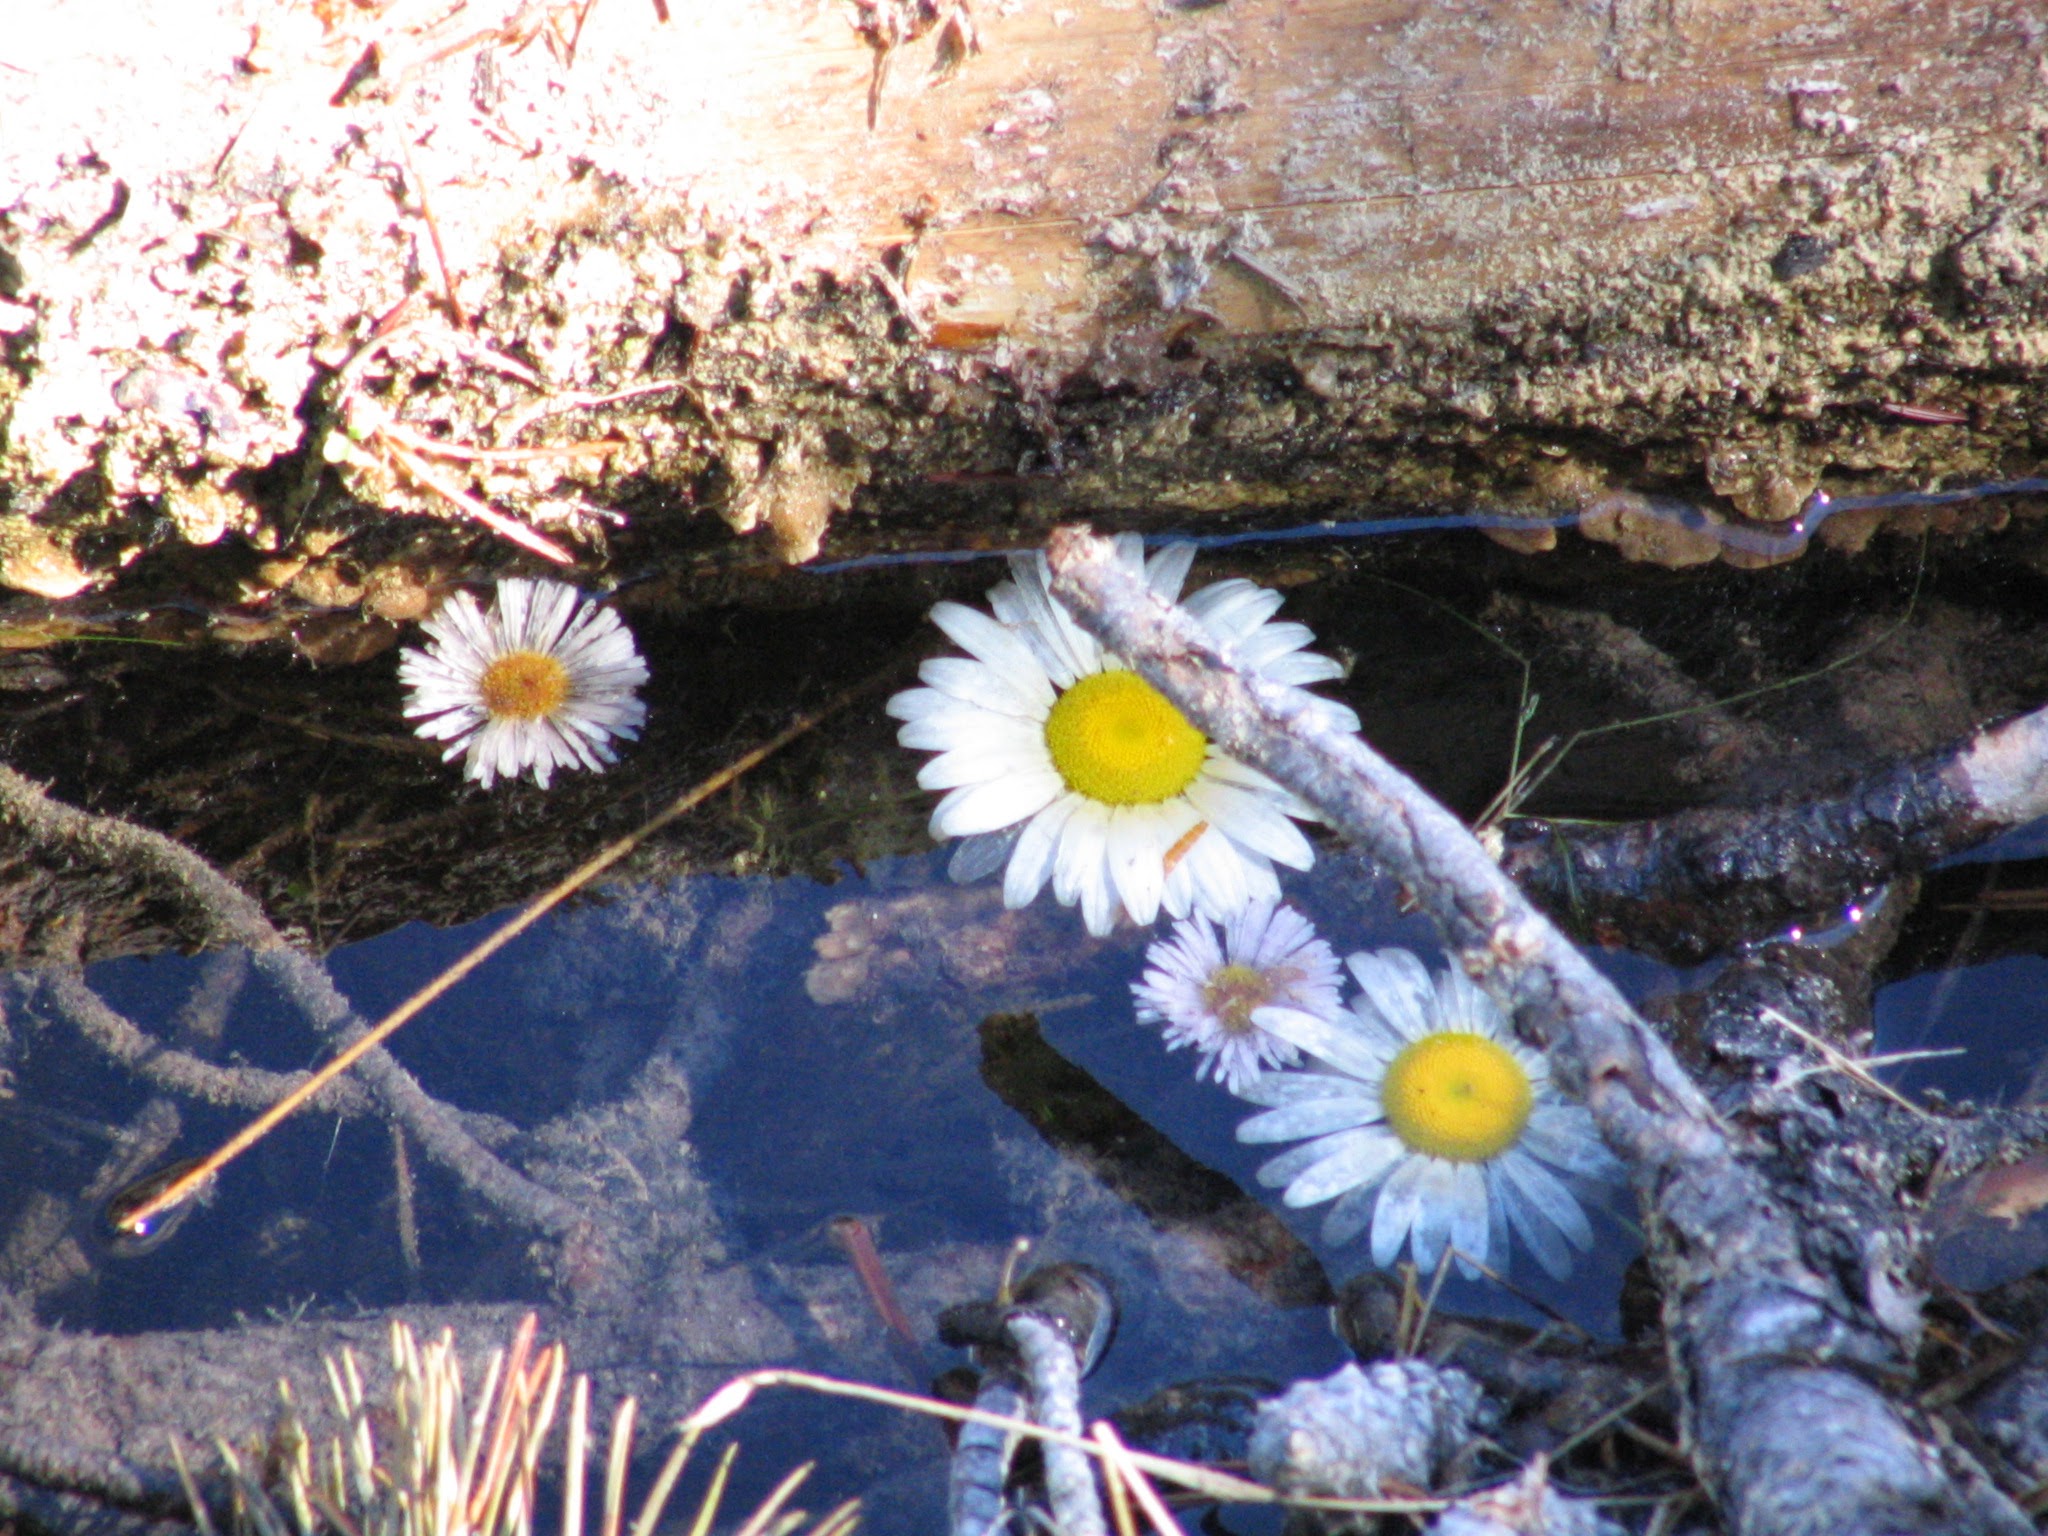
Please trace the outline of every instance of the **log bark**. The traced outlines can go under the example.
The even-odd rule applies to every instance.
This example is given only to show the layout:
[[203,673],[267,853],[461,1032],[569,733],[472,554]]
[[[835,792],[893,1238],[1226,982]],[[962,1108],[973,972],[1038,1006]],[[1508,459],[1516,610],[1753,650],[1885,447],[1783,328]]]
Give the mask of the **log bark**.
[[[52,599],[106,584],[150,550],[207,544],[241,589],[407,614],[423,565],[496,553],[471,511],[480,501],[587,568],[698,549],[759,528],[770,560],[916,541],[1010,534],[1077,506],[1175,522],[1239,511],[1295,516],[1370,503],[1508,507],[1540,520],[1498,535],[1528,549],[1555,543],[1560,516],[1644,559],[1770,563],[1805,547],[1786,528],[1814,490],[2033,474],[2047,407],[2025,381],[2048,350],[2041,31],[2027,0],[1971,6],[1771,0],[1567,7],[1534,0],[987,5],[972,14],[979,52],[942,26],[877,53],[895,0],[844,9],[794,0],[335,6],[24,0],[0,54],[1,582]],[[1834,515],[1821,537],[1853,548],[1891,513]],[[1954,525],[2009,516],[2004,504],[1896,513]],[[1636,491],[1675,491],[1699,514],[1672,519]]]

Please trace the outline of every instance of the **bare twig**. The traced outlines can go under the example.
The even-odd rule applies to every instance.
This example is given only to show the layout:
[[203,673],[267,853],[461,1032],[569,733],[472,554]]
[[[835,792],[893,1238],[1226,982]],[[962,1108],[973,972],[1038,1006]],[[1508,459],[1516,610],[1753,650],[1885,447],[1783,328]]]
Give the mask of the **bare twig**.
[[[1033,1418],[1043,1426],[1077,1438],[1083,1431],[1079,1406],[1080,1366],[1074,1341],[1060,1325],[1021,1308],[1008,1316],[1005,1326],[1029,1380]],[[1048,1440],[1043,1447],[1046,1488],[1056,1528],[1067,1536],[1106,1536],[1107,1529],[1089,1458],[1071,1445]]]
[[387,436],[379,434],[380,444],[408,475],[504,537],[558,564],[574,564],[574,556],[557,544],[467,492],[426,463],[423,459]]
[[[139,1227],[189,1196],[331,1080],[362,1060],[372,1084],[387,1100],[410,1084],[410,1096],[433,1103],[380,1047],[382,1042],[550,911],[635,850],[645,840],[739,778],[894,673],[893,664],[839,694],[818,711],[803,716],[680,795],[663,810],[573,870],[380,1020],[374,1029],[365,1029],[350,1013],[323,970],[287,948],[258,950],[259,964],[276,954],[295,999],[318,1025],[324,1019],[339,1032],[345,1047],[304,1083],[147,1202],[127,1213],[128,1220]],[[562,1236],[587,1226],[587,1217],[575,1204],[522,1178],[492,1157],[490,1164],[457,1171],[484,1181],[481,1191],[546,1231]],[[412,1105],[406,1123],[430,1154],[445,1159],[447,1125]],[[282,943],[251,900],[234,890],[276,944]],[[403,1084],[381,1070],[384,1062]]]
[[[1159,598],[1115,560],[1111,544],[1080,529],[1060,529],[1049,545],[1053,592],[1084,628],[1125,659],[1217,744],[1299,794],[1346,838],[1362,845],[1438,922],[1458,963],[1510,1007],[1519,1027],[1547,1048],[1556,1079],[1584,1098],[1605,1138],[1631,1161],[1638,1192],[1652,1214],[1652,1252],[1667,1299],[1668,1334],[1700,1475],[1744,1536],[1787,1536],[1794,1532],[2025,1532],[2031,1522],[1964,1460],[1917,1433],[1871,1378],[1909,1369],[1896,1340],[1868,1315],[1868,1303],[1807,1262],[1798,1225],[1661,1040],[1503,874],[1458,820],[1361,741],[1323,724],[1304,693],[1243,671],[1198,622]],[[2012,750],[2003,758],[2015,787],[2030,775]],[[2048,780],[2048,753],[2034,760],[2031,777]]]
[[[350,1061],[365,1057],[363,1077],[382,1105],[410,1131],[430,1155],[503,1212],[538,1229],[561,1236],[584,1225],[588,1217],[579,1207],[523,1177],[472,1138],[449,1108],[425,1093],[407,1070],[364,1035],[364,1027],[321,964],[291,947],[252,897],[175,839],[117,818],[98,816],[56,802],[22,775],[0,765],[0,817],[19,826],[35,841],[110,863],[124,863],[156,877],[204,914],[218,941],[250,949],[260,970],[292,1000],[316,1030],[342,1048]],[[137,1230],[205,1185],[214,1172],[202,1163],[184,1178],[166,1185],[155,1201],[129,1214]],[[299,1090],[308,1099],[336,1074],[310,1076]]]

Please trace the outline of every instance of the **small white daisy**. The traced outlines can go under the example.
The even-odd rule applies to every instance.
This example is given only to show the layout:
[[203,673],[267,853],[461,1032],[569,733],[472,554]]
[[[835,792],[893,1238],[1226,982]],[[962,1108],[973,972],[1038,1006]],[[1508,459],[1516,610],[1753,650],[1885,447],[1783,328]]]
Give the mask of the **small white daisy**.
[[[1004,904],[1024,906],[1050,881],[1057,901],[1079,906],[1090,933],[1107,934],[1120,908],[1139,924],[1196,910],[1222,921],[1255,898],[1278,899],[1275,862],[1306,870],[1314,854],[1293,819],[1314,819],[1308,806],[1262,774],[1219,751],[1157,691],[1079,628],[1051,597],[1045,556],[1037,552],[1011,558],[1012,577],[989,594],[994,616],[948,601],[934,606],[933,621],[971,656],[928,659],[919,670],[925,686],[896,694],[887,703],[905,746],[939,753],[919,771],[921,786],[945,792],[930,821],[934,837],[964,839],[950,866],[955,879],[970,879],[1004,866]],[[1339,663],[1303,649],[1312,638],[1305,625],[1270,622],[1281,596],[1234,578],[1205,587],[1182,605],[1247,667],[1277,682],[1299,685],[1338,677]],[[1137,535],[1117,539],[1117,557],[1169,601],[1178,595],[1194,553],[1190,544],[1167,545],[1146,561]],[[1337,729],[1356,730],[1357,717],[1340,703],[1315,701]]]
[[1447,1245],[1480,1264],[1505,1265],[1510,1227],[1548,1273],[1561,1278],[1571,1271],[1572,1250],[1590,1247],[1592,1232],[1568,1178],[1585,1186],[1619,1183],[1622,1167],[1603,1145],[1585,1108],[1564,1100],[1551,1083],[1544,1057],[1518,1043],[1500,1009],[1455,966],[1435,979],[1412,952],[1389,949],[1350,956],[1347,963],[1363,990],[1346,1012],[1328,1016],[1282,1007],[1256,1011],[1255,1023],[1317,1060],[1309,1070],[1266,1073],[1240,1092],[1268,1109],[1239,1126],[1239,1140],[1260,1143],[1311,1138],[1260,1168],[1260,1182],[1285,1188],[1283,1201],[1294,1208],[1336,1199],[1323,1227],[1326,1242],[1343,1244],[1369,1227],[1373,1262],[1389,1266],[1407,1245],[1422,1272],[1433,1271]]
[[600,770],[615,760],[612,738],[636,739],[647,711],[634,694],[650,675],[618,615],[589,602],[574,588],[558,582],[513,578],[499,581],[488,614],[468,593],[458,592],[423,623],[427,647],[402,651],[399,679],[410,692],[404,712],[420,736],[449,742],[443,760],[465,757],[465,775],[487,789],[500,777],[511,779],[528,770],[545,790],[556,768]]
[[1212,1076],[1231,1091],[1241,1091],[1267,1066],[1292,1066],[1301,1059],[1294,1047],[1258,1026],[1253,1013],[1264,1006],[1285,1006],[1324,1016],[1339,1011],[1342,972],[1331,947],[1317,936],[1308,920],[1292,909],[1261,898],[1235,913],[1221,931],[1200,915],[1178,921],[1170,938],[1153,943],[1147,950],[1148,971],[1132,985],[1139,1022],[1160,1024],[1168,1050],[1192,1045],[1204,1057],[1197,1069],[1197,1080]]

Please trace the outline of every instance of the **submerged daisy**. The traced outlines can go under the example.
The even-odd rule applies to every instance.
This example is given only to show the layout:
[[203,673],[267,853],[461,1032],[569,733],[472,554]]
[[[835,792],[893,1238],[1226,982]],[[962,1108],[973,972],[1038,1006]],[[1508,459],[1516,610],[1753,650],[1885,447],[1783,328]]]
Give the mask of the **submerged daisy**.
[[1221,931],[1199,915],[1176,923],[1172,937],[1153,943],[1147,950],[1148,971],[1132,985],[1139,1022],[1160,1024],[1168,1050],[1191,1045],[1203,1056],[1196,1078],[1212,1077],[1233,1091],[1242,1091],[1267,1065],[1290,1066],[1300,1061],[1296,1048],[1257,1025],[1255,1009],[1281,1005],[1324,1016],[1338,1012],[1342,973],[1333,952],[1300,913],[1262,898],[1234,914]]
[[465,775],[485,788],[529,770],[544,790],[557,768],[599,770],[615,760],[612,738],[636,739],[647,711],[634,694],[650,675],[618,615],[587,601],[576,589],[558,582],[513,578],[499,581],[488,613],[467,593],[458,592],[423,624],[429,645],[401,653],[400,680],[410,692],[404,712],[424,738],[449,741],[443,760],[465,757]]
[[[1012,577],[989,593],[994,616],[948,601],[933,607],[933,621],[971,656],[928,659],[919,670],[924,685],[888,700],[903,745],[939,753],[918,774],[922,787],[945,792],[930,821],[934,837],[964,839],[950,866],[955,879],[973,879],[1005,864],[1004,904],[1021,908],[1049,882],[1060,903],[1079,906],[1090,933],[1106,934],[1121,907],[1139,925],[1196,910],[1221,921],[1254,899],[1278,899],[1275,863],[1306,869],[1313,851],[1293,819],[1313,819],[1313,812],[1290,792],[1215,748],[1166,698],[1083,631],[1051,598],[1046,558],[1035,552],[1011,558]],[[1338,677],[1339,663],[1303,649],[1312,637],[1304,625],[1270,622],[1280,595],[1236,578],[1207,586],[1182,605],[1249,668],[1274,681],[1300,685]],[[1170,602],[1178,595],[1194,553],[1190,544],[1170,545],[1146,560],[1137,535],[1118,537],[1116,557]],[[1338,729],[1356,730],[1358,718],[1344,705],[1317,699],[1314,706]]]
[[1257,1011],[1254,1022],[1317,1060],[1310,1069],[1267,1073],[1239,1092],[1269,1109],[1239,1126],[1240,1141],[1260,1143],[1312,1138],[1262,1166],[1257,1176],[1296,1208],[1336,1199],[1323,1225],[1326,1242],[1343,1244],[1369,1227],[1373,1261],[1386,1267],[1408,1246],[1419,1269],[1432,1272],[1448,1244],[1469,1277],[1474,1263],[1504,1265],[1511,1228],[1549,1274],[1569,1274],[1573,1248],[1588,1249],[1592,1233],[1573,1186],[1616,1183],[1622,1168],[1600,1141],[1587,1110],[1562,1098],[1550,1081],[1544,1057],[1516,1042],[1501,1011],[1477,985],[1453,967],[1435,979],[1412,952],[1389,949],[1352,955],[1347,962],[1363,991],[1347,1012],[1328,1017],[1285,1007]]

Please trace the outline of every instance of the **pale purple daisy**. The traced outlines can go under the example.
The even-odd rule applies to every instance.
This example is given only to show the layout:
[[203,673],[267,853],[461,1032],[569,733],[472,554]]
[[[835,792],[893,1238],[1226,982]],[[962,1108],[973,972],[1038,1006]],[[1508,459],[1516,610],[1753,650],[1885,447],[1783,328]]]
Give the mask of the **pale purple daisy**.
[[1268,1066],[1291,1066],[1300,1059],[1294,1047],[1254,1022],[1255,1009],[1277,1005],[1324,1017],[1338,1012],[1342,973],[1333,951],[1301,913],[1263,898],[1238,909],[1220,932],[1208,919],[1198,916],[1176,922],[1171,936],[1147,948],[1148,971],[1133,986],[1139,1022],[1161,1024],[1168,1049],[1192,1046],[1204,1057],[1197,1067],[1197,1079],[1212,1077],[1232,1091],[1242,1091]]
[[530,772],[544,790],[556,768],[600,771],[616,759],[612,740],[637,738],[647,710],[635,695],[649,675],[629,632],[613,611],[594,605],[573,587],[554,581],[510,578],[499,581],[488,613],[467,592],[458,592],[421,626],[428,638],[426,649],[402,651],[399,673],[409,695],[404,712],[420,736],[449,742],[443,759],[465,758],[465,775],[488,790],[496,780]]

